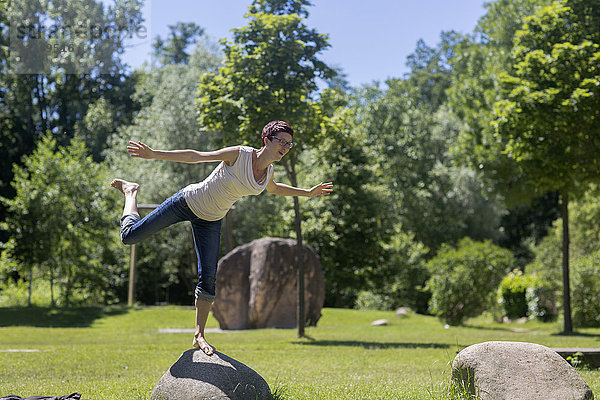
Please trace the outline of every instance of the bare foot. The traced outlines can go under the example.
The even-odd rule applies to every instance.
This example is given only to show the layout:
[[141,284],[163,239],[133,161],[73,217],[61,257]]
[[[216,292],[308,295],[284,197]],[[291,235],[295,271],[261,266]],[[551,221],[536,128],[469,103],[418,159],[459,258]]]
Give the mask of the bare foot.
[[126,181],[121,179],[115,179],[111,182],[110,186],[119,190],[124,194],[126,195],[131,194],[139,190],[139,184],[131,182]]
[[196,333],[194,336],[193,345],[194,348],[198,348],[202,350],[205,354],[209,355],[209,356],[214,354],[214,349],[215,348],[208,344],[206,340],[200,333]]

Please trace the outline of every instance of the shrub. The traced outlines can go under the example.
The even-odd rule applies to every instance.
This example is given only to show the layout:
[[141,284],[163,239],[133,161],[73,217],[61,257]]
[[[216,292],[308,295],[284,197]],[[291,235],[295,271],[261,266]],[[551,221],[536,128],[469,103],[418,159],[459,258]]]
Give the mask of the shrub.
[[366,290],[359,293],[355,302],[355,308],[363,310],[390,310],[391,300],[386,296],[382,294],[376,293]]
[[578,327],[600,327],[600,251],[596,251],[590,255],[575,259],[572,265],[572,271],[571,282],[572,286],[571,293],[571,299],[574,325]]
[[561,220],[557,220],[549,230],[547,235],[538,243],[531,248],[534,255],[534,260],[525,266],[524,271],[529,275],[535,276],[537,280],[548,282],[553,286],[558,287],[562,286],[562,224]]
[[548,281],[541,280],[536,277],[532,286],[527,289],[526,297],[527,299],[529,315],[534,317],[543,322],[550,322],[555,320],[558,316],[557,298],[558,286]]
[[12,185],[16,194],[12,199],[0,198],[0,202],[7,211],[6,219],[0,223],[0,229],[8,232],[9,238],[2,255],[2,260],[10,260],[15,273],[14,280],[28,276],[31,270],[40,270],[62,285],[61,300],[65,305],[75,304],[82,296],[86,302],[93,298],[97,303],[109,303],[117,300],[125,287],[124,273],[125,269],[125,247],[120,244],[115,230],[120,208],[117,204],[118,194],[107,190],[108,173],[104,164],[95,163],[87,153],[85,146],[80,139],[74,138],[68,146],[59,146],[56,139],[50,134],[40,140],[34,153],[24,158],[22,167],[15,165]]
[[426,264],[431,273],[431,278],[427,284],[427,289],[431,292],[430,309],[433,314],[444,319],[449,325],[456,325],[462,323],[466,318],[478,316],[489,307],[495,299],[498,286],[503,276],[512,269],[514,259],[511,252],[492,244],[490,241],[478,242],[466,238],[461,240],[456,248],[444,244],[438,254]]
[[0,284],[0,307],[22,307],[28,305],[28,283],[23,280],[20,280],[16,282],[12,280],[8,280],[8,281]]
[[368,309],[391,310],[401,307],[409,307],[419,313],[426,313],[429,294],[424,290],[424,286],[430,274],[425,266],[424,258],[427,250],[422,244],[414,240],[414,235],[399,230],[391,237],[390,244],[385,245],[385,250],[389,256],[387,260],[381,264],[368,275],[368,280],[363,292],[359,293],[354,306],[359,309]]
[[514,270],[502,279],[499,288],[499,298],[500,302],[503,306],[505,316],[511,319],[526,317],[528,314],[527,289],[533,287],[535,281],[532,276],[525,275],[519,270]]

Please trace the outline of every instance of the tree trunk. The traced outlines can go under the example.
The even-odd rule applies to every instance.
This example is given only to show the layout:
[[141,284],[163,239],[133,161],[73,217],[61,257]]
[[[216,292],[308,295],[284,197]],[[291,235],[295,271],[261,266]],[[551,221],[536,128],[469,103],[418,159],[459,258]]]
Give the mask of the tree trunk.
[[67,279],[66,283],[65,288],[64,302],[66,307],[69,307],[70,305],[71,286],[72,286],[71,282],[72,276],[72,267],[70,263],[71,262],[66,262],[67,274]]
[[34,104],[34,92],[33,87],[37,82],[37,80],[34,84],[33,80],[36,78],[32,76],[27,82],[28,95],[27,114],[27,127],[29,135],[28,134],[25,140],[27,144],[27,148],[31,151],[35,149],[37,138],[38,140],[35,124],[34,117],[35,113]]
[[[305,337],[305,330],[304,289],[304,267],[303,246],[301,224],[301,217],[298,196],[293,197],[294,204],[295,222],[295,226],[297,241],[296,259],[297,269],[297,286],[298,290],[297,297],[297,317],[298,337]],[[295,168],[295,158],[290,156],[290,161],[289,168],[286,168],[292,186],[297,187],[297,178]]]
[[568,193],[564,189],[561,193],[561,200],[562,228],[562,259],[563,281],[563,300],[564,322],[564,333],[572,333],[571,305],[570,300],[570,285],[569,262],[569,230],[568,207]]
[[45,109],[46,105],[45,93],[44,84],[44,75],[40,74],[37,75],[38,79],[37,91],[40,120],[40,124],[42,132],[41,131],[42,135],[48,131],[48,127],[47,114]]
[[51,301],[51,307],[53,308],[55,307],[54,290],[54,266],[51,266],[50,269],[50,281]]
[[33,265],[30,270],[29,278],[28,297],[28,307],[31,307],[32,305],[32,291],[33,273]]

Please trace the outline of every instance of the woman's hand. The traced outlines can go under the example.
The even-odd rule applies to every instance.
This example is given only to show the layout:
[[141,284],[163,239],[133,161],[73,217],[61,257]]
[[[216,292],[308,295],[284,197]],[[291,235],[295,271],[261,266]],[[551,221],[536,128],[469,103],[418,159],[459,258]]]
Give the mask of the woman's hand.
[[154,150],[145,144],[140,141],[137,142],[129,141],[129,145],[127,147],[127,151],[130,153],[131,157],[136,157],[140,158],[151,159],[155,158],[154,154]]
[[331,182],[323,183],[323,182],[311,188],[309,192],[309,196],[307,197],[314,197],[322,195],[329,195],[333,190],[333,183]]

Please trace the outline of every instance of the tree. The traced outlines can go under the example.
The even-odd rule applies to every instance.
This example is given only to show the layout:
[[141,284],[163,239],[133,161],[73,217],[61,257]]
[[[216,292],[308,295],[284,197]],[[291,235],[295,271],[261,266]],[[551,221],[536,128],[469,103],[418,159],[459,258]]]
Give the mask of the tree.
[[[103,98],[110,107],[116,124],[127,122],[136,107],[130,100],[131,81],[126,77],[119,56],[123,51],[123,41],[127,34],[127,28],[141,26],[141,2],[137,0],[126,0],[107,7],[100,1],[35,1],[16,0],[0,3],[0,40],[5,62],[0,63],[0,128],[0,195],[10,198],[16,194],[10,185],[14,163],[20,164],[23,156],[31,153],[42,136],[50,132],[61,145],[66,145],[73,138],[77,122],[87,114],[88,107]],[[103,144],[95,140],[89,142],[90,149],[104,149]],[[96,27],[103,28],[104,35],[91,34]],[[6,209],[0,205],[0,219],[5,219]],[[102,159],[99,153],[93,156],[97,160]],[[3,234],[0,241],[7,239]]]
[[[288,120],[296,131],[295,139],[300,144],[290,152],[283,163],[288,178],[292,186],[298,186],[296,166],[302,150],[316,145],[322,131],[323,113],[317,98],[317,78],[331,79],[335,72],[319,59],[318,55],[329,46],[326,36],[308,28],[303,22],[308,15],[306,8],[310,3],[306,0],[254,0],[249,9],[247,26],[233,31],[233,42],[223,41],[225,56],[225,66],[216,74],[205,74],[200,81],[198,92],[198,106],[201,125],[220,132],[221,140],[228,145],[240,141],[244,144],[257,143],[259,134],[266,122],[273,120]],[[301,218],[299,200],[294,196],[296,236],[301,255],[302,243]],[[299,335],[303,336],[304,327],[303,308],[303,279],[299,279],[298,324]],[[303,276],[302,257],[297,257],[299,278]]]
[[186,53],[187,48],[198,43],[198,39],[204,34],[204,29],[194,23],[187,23],[179,22],[174,25],[169,25],[170,35],[166,42],[160,37],[155,37],[153,44],[154,51],[153,56],[158,59],[159,65],[178,64],[189,64],[190,54]]
[[572,280],[574,289],[573,302],[573,318],[578,327],[600,327],[600,303],[597,301],[600,296],[600,252],[596,251],[582,257],[575,259],[573,267],[573,275]]
[[510,55],[514,36],[526,17],[533,14],[537,8],[550,3],[550,0],[503,0],[484,4],[487,12],[479,21],[473,34],[464,36],[453,48],[455,56],[449,60],[452,67],[452,84],[447,91],[449,108],[461,123],[460,131],[452,147],[452,155],[456,162],[477,171],[487,188],[499,195],[507,210],[500,223],[505,233],[497,243],[514,251],[521,265],[528,262],[527,241],[532,234],[538,242],[546,233],[547,228],[560,213],[556,194],[547,194],[526,184],[513,160],[503,154],[490,123],[494,118],[493,110],[495,102],[501,98],[501,83],[498,76],[511,65]]
[[600,226],[597,221],[600,221],[600,204],[597,202],[600,195],[600,187],[595,183],[586,191],[584,195],[577,199],[572,203],[573,207],[569,214],[569,221],[571,224],[570,232],[571,254],[575,256],[581,256],[590,254],[600,250]]
[[409,307],[417,313],[426,314],[428,310],[428,303],[431,296],[425,289],[425,285],[431,275],[425,266],[425,258],[428,250],[420,243],[415,241],[412,233],[404,231],[398,223],[392,237],[383,247],[383,252],[387,259],[376,268],[372,270],[366,285],[362,285],[355,304],[356,308],[387,310],[393,310],[399,307]]
[[[593,260],[593,257],[587,257],[600,251],[600,227],[598,223],[600,216],[600,205],[597,200],[600,193],[598,185],[592,184],[585,194],[569,202],[569,250],[570,258],[575,264],[580,259],[588,258]],[[550,228],[548,234],[531,249],[535,256],[534,260],[525,267],[525,272],[534,276],[545,283],[548,291],[555,297],[560,297],[562,282],[562,256],[561,252],[562,232],[562,219],[558,218]],[[573,286],[578,280],[571,276],[570,282]],[[577,319],[573,318],[576,325]],[[574,287],[574,293],[578,290]],[[577,312],[574,307],[574,314]]]
[[407,57],[407,65],[410,69],[410,73],[407,74],[405,86],[410,93],[410,97],[417,100],[419,104],[427,105],[432,111],[436,111],[441,105],[445,103],[447,98],[446,91],[452,84],[452,65],[450,61],[455,57],[454,51],[461,38],[455,31],[442,32],[440,43],[434,48],[427,46],[423,40],[418,40],[416,50]]
[[529,204],[519,204],[514,206],[502,216],[500,224],[503,229],[503,234],[497,243],[502,247],[510,249],[515,256],[518,268],[523,269],[528,263],[532,261],[535,255],[531,250],[531,244],[536,245],[546,236],[554,221],[560,217],[559,195],[555,192],[550,192],[545,195],[530,200]]
[[416,240],[424,244],[430,251],[435,252],[442,243],[455,243],[466,235],[476,239],[497,238],[499,234],[498,225],[501,208],[493,193],[489,193],[480,181],[478,174],[455,164],[450,148],[463,126],[447,106],[431,104],[421,91],[412,88],[413,81],[409,78],[405,80],[394,79],[387,82],[388,88],[384,91],[377,88],[368,88],[363,95],[366,99],[360,111],[361,128],[371,140],[368,145],[376,155],[380,170],[384,172],[380,178],[388,185],[391,195],[390,213],[398,216],[404,230],[412,232]]
[[70,305],[75,291],[81,292],[92,303],[110,303],[117,300],[123,278],[124,261],[117,245],[117,236],[112,234],[114,217],[106,210],[115,209],[114,199],[106,189],[107,172],[89,157],[83,143],[76,139],[67,147],[57,147],[57,141],[48,135],[41,140],[33,154],[25,158],[23,167],[16,166],[13,184],[17,195],[12,199],[2,199],[10,214],[2,228],[10,233],[9,244],[6,249],[8,258],[18,260],[18,275],[31,277],[34,267],[49,272],[52,289],[56,278],[63,284],[63,304]]
[[505,98],[496,103],[494,125],[502,152],[516,164],[528,184],[542,192],[559,191],[561,198],[561,212],[563,223],[563,285],[564,331],[568,333],[572,332],[571,311],[570,307],[568,206],[570,196],[577,196],[588,182],[598,181],[600,169],[600,127],[597,122],[600,115],[600,13],[598,9],[600,2],[571,0],[556,2],[526,19],[522,29],[516,33],[512,53],[512,66],[502,77]]
[[[143,106],[131,125],[119,127],[110,138],[110,144],[105,161],[114,176],[120,176],[140,183],[140,203],[159,203],[186,185],[199,181],[209,174],[211,166],[206,164],[190,164],[166,162],[155,160],[132,159],[125,149],[128,140],[140,140],[155,148],[187,148],[206,149],[214,146],[211,136],[201,133],[201,126],[193,116],[196,110],[194,101],[198,80],[202,74],[215,71],[222,60],[211,42],[200,41],[192,52],[188,64],[171,64],[140,72],[134,98]],[[136,297],[141,302],[148,304],[165,301],[187,304],[194,287],[193,281],[197,276],[196,259],[190,230],[182,225],[158,233],[151,241],[138,244],[138,268],[149,272],[139,275]]]
[[325,305],[335,307],[352,307],[360,290],[372,286],[381,286],[383,280],[393,278],[384,270],[389,260],[389,252],[386,245],[390,240],[397,220],[389,211],[392,199],[386,187],[379,178],[378,166],[368,149],[368,139],[355,123],[354,107],[345,104],[345,96],[338,94],[326,97],[325,102],[332,103],[332,107],[338,110],[334,116],[338,128],[335,133],[323,139],[320,146],[305,152],[307,168],[304,169],[305,179],[318,182],[327,179],[333,180],[337,188],[332,195],[311,200],[311,210],[305,213],[306,238],[318,251],[325,275],[326,285]]
[[110,96],[112,88],[122,83],[124,67],[118,55],[123,51],[124,42],[129,30],[138,28],[142,21],[140,0],[128,0],[106,7],[99,1],[73,1],[61,0],[52,2],[16,0],[10,3],[8,17],[11,24],[9,31],[11,42],[9,83],[25,85],[31,93],[24,97],[32,105],[34,130],[39,134],[50,132],[58,137],[62,145],[73,137],[74,124],[85,114],[88,104],[104,95]]

